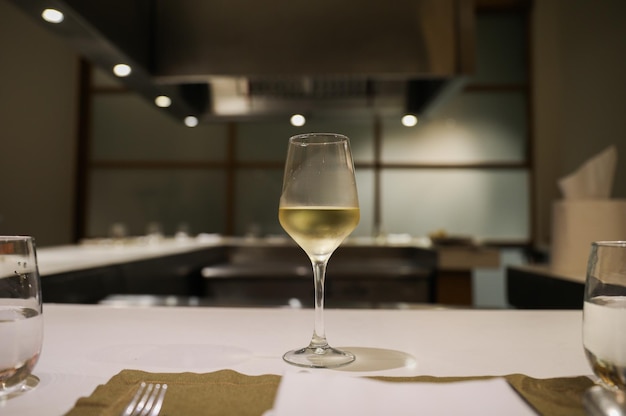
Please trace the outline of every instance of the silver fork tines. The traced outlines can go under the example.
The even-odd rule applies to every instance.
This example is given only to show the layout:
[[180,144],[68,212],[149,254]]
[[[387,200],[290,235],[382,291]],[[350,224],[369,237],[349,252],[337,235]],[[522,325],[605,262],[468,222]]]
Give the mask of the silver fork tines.
[[161,409],[165,394],[167,390],[167,384],[155,384],[142,382],[130,402],[121,416],[157,416]]

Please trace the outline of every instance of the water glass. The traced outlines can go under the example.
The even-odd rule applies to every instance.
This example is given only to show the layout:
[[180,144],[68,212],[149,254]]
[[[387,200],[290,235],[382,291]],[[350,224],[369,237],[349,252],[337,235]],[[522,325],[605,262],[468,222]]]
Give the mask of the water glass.
[[30,390],[37,385],[38,380],[32,373],[40,355],[43,337],[42,299],[34,239],[27,236],[0,236],[0,402]]
[[583,317],[583,342],[586,355],[594,374],[598,377],[600,385],[608,391],[613,392],[616,402],[624,404],[626,395],[626,241],[602,241],[592,243],[587,270],[584,298]]

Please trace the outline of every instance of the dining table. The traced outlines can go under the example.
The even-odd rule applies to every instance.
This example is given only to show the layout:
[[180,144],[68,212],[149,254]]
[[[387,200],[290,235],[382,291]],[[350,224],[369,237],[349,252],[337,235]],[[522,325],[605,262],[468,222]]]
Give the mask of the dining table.
[[[282,356],[287,350],[306,346],[311,338],[314,319],[313,309],[292,307],[236,307],[100,305],[44,303],[44,338],[42,352],[33,374],[39,381],[33,390],[0,403],[0,416],[51,416],[82,414],[75,407],[121,374],[154,374],[195,377],[223,372],[242,377],[269,377],[276,382],[284,375],[304,370],[283,361]],[[413,377],[454,378],[508,377],[515,374],[534,379],[547,379],[591,376],[591,370],[586,360],[581,338],[582,314],[581,310],[497,310],[408,305],[391,309],[327,309],[324,314],[326,334],[331,345],[354,353],[357,359],[351,364],[334,369],[313,369],[314,373],[347,377],[401,379]]]

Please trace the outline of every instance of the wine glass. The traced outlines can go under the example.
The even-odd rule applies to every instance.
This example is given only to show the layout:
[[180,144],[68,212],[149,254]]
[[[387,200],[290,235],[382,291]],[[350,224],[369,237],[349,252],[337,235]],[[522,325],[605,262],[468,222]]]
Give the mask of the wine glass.
[[307,254],[311,261],[314,275],[315,313],[314,331],[310,342],[307,347],[285,353],[283,359],[289,363],[304,367],[327,368],[342,366],[356,360],[352,353],[332,348],[326,340],[323,311],[324,307],[324,287],[326,267],[329,259],[334,251],[348,235],[352,232],[359,222],[360,214],[353,162],[348,137],[339,134],[325,133],[310,133],[291,137],[289,141],[282,192],[279,207],[279,220],[281,225],[292,238]]
[[589,258],[585,285],[583,315],[583,341],[585,353],[594,373],[598,377],[600,386],[605,390],[605,395],[609,392],[616,403],[626,410],[626,241],[602,241],[592,243]]
[[39,380],[31,374],[41,352],[43,337],[42,303],[39,274],[33,237],[23,236],[0,236],[0,408],[2,401],[30,390],[36,386]]

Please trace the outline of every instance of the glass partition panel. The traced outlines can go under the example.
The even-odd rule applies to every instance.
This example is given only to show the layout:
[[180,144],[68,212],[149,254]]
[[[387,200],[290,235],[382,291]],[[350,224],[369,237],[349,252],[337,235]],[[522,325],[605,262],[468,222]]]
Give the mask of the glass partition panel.
[[276,162],[280,164],[284,163],[286,157],[287,147],[287,141],[291,136],[301,132],[301,130],[290,125],[287,119],[279,122],[268,121],[260,122],[241,122],[237,124],[236,153],[236,160],[243,162]]
[[527,141],[526,99],[523,93],[513,92],[466,92],[455,97],[429,119],[423,120],[412,128],[404,127],[397,118],[384,118],[383,125],[382,159],[384,163],[450,164],[502,162],[522,162],[526,159]]
[[528,194],[529,184],[528,173],[523,170],[439,169],[405,170],[401,169],[383,171],[381,179],[382,228],[389,233],[408,233],[415,236],[424,236],[436,231],[443,230],[449,235],[471,236],[480,239],[527,239],[529,235],[529,198]]
[[329,132],[342,134],[350,138],[350,143],[353,156],[355,163],[364,162],[372,162],[374,159],[374,122],[372,117],[358,118],[336,119],[331,118],[325,119],[311,119],[304,127],[313,132]]
[[172,235],[181,227],[186,226],[191,234],[197,234],[202,232],[213,233],[223,233],[225,214],[224,196],[225,192],[225,174],[219,170],[171,170],[167,171],[118,169],[114,170],[95,169],[91,170],[87,233],[89,237],[108,237],[112,225],[116,223],[124,224],[130,235],[145,235],[149,224],[158,223],[166,235]]
[[351,138],[351,145],[355,162],[370,162],[374,159],[373,140],[373,120],[369,119],[340,121],[331,119],[313,119],[309,121],[302,127],[292,127],[287,120],[239,123],[237,127],[237,160],[246,162],[255,161],[264,161],[285,162],[287,147],[287,140],[293,135],[311,132],[327,132],[343,134]]
[[374,205],[375,201],[374,182],[375,175],[373,169],[357,168],[355,172],[357,183],[357,187],[359,199],[361,219],[358,225],[351,235],[351,237],[367,237],[374,236],[375,232],[374,215]]
[[245,235],[259,237],[270,235],[280,235],[284,233],[278,221],[278,205],[282,188],[283,168],[278,169],[240,169],[236,172],[235,195],[235,235],[241,236]]
[[189,128],[135,94],[110,93],[108,94],[95,94],[93,101],[93,122],[92,159],[97,160],[190,161],[222,161],[225,157],[227,130],[226,124],[202,124],[194,128]]

